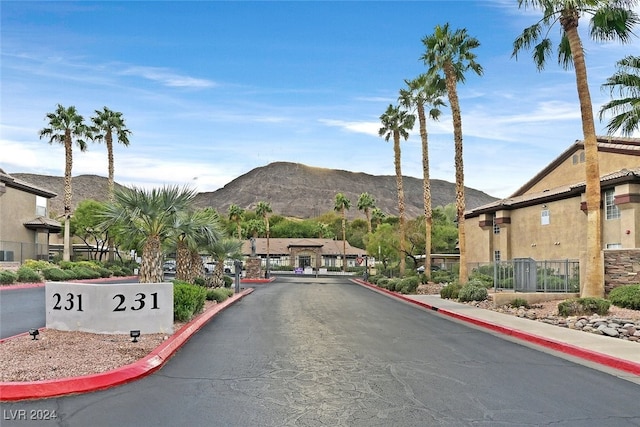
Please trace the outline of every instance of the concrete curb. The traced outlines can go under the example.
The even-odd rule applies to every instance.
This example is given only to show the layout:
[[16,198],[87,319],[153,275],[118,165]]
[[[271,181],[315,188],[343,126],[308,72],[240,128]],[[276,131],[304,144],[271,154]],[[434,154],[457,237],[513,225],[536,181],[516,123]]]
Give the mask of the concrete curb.
[[124,384],[144,377],[160,369],[176,352],[183,345],[213,317],[231,305],[253,292],[254,288],[249,288],[204,312],[180,329],[143,359],[117,369],[102,373],[83,376],[42,381],[24,382],[0,382],[0,401],[14,401],[49,398],[100,390]]
[[352,279],[353,282],[372,290],[415,305],[438,312],[439,313],[459,320],[464,321],[489,330],[500,333],[547,348],[603,365],[612,368],[637,375],[640,375],[640,364],[579,347],[533,334],[517,329],[497,324],[462,314],[409,298],[405,296],[376,286],[360,279]]

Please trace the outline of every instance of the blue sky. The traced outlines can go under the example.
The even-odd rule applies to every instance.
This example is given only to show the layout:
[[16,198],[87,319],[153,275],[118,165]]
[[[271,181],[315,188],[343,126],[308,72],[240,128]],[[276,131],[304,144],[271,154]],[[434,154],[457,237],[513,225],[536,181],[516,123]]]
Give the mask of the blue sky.
[[[471,74],[458,88],[463,119],[465,184],[497,197],[507,197],[582,136],[574,73],[560,69],[553,57],[544,71],[538,73],[527,51],[516,60],[511,57],[513,39],[540,17],[538,12],[519,10],[515,0],[443,1],[257,1],[144,1],[42,2],[2,0],[1,5],[0,167],[9,173],[64,174],[64,148],[39,139],[37,132],[48,124],[44,117],[58,105],[74,105],[87,120],[103,105],[122,113],[131,132],[130,147],[115,146],[115,181],[148,188],[170,184],[189,185],[200,191],[213,191],[254,168],[280,161],[380,175],[394,175],[392,144],[377,135],[380,116],[391,102],[395,104],[403,82],[424,72],[422,38],[432,33],[435,26],[449,22],[452,28],[464,28],[482,44],[475,53],[485,72],[481,77]],[[640,53],[640,40],[636,37],[632,44],[592,44],[584,35],[594,111],[611,98],[599,87],[615,70],[615,62],[627,55]],[[431,177],[454,182],[453,137],[450,110],[446,107],[439,122],[428,121]],[[92,174],[107,176],[106,147],[92,143],[86,152],[74,151],[73,175]],[[402,146],[402,174],[423,177],[418,128]],[[588,30],[587,20],[582,19],[581,32]],[[604,133],[604,123],[597,123],[598,133]]]

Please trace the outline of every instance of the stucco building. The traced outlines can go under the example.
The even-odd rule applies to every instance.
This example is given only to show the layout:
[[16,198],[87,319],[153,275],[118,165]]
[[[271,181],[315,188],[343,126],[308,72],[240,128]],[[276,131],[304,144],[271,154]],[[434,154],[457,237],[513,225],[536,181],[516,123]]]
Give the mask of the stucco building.
[[[580,259],[586,249],[587,235],[587,226],[585,187],[585,155],[583,141],[577,141],[509,197],[466,212],[467,259],[470,265],[523,258],[538,260]],[[640,138],[598,137],[598,150],[602,198],[602,246],[605,251],[605,261],[607,251],[625,251],[632,255],[627,276],[640,282],[640,258],[634,260],[640,246]],[[611,278],[606,276],[608,265],[605,269],[605,280]]]

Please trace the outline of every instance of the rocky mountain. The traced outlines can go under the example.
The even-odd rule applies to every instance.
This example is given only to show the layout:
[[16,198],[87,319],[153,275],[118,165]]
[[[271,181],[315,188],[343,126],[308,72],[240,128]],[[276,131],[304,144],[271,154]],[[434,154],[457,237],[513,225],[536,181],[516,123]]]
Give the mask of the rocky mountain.
[[[348,213],[349,218],[361,217],[362,213],[357,210],[357,201],[360,194],[366,191],[373,196],[378,207],[388,214],[397,215],[397,197],[395,176],[381,176],[338,170],[312,167],[301,164],[284,162],[276,162],[262,167],[256,168],[230,182],[222,188],[212,192],[199,193],[196,198],[196,205],[200,207],[210,206],[225,214],[231,204],[235,204],[246,210],[253,210],[259,201],[269,202],[274,213],[288,217],[307,218],[314,217],[333,210],[335,195],[340,192],[350,199],[352,206]],[[73,177],[72,183],[74,208],[83,199],[107,200],[107,178],[94,175],[80,175]],[[19,173],[9,173],[14,177],[59,194],[50,203],[52,213],[57,214],[63,212],[64,177]],[[411,177],[403,177],[407,218],[413,218],[423,214],[423,199],[422,180]],[[455,184],[442,180],[431,180],[432,206],[443,206],[450,203],[455,203]],[[466,187],[465,192],[467,209],[474,208],[496,200],[496,198],[478,190]]]

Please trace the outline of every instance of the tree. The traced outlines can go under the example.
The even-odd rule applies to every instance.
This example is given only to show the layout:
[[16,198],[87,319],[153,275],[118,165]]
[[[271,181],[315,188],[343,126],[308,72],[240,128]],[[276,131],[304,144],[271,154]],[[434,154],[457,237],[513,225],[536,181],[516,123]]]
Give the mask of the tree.
[[413,128],[415,121],[415,116],[402,109],[398,106],[395,107],[390,104],[384,114],[380,116],[382,126],[379,130],[378,134],[388,142],[392,136],[394,143],[394,160],[398,198],[399,217],[400,223],[399,231],[400,253],[400,277],[404,276],[405,270],[405,260],[404,256],[406,252],[405,245],[405,203],[403,187],[403,181],[401,169],[401,160],[400,137],[407,141],[409,135],[408,131]]
[[451,31],[448,23],[442,26],[437,25],[432,35],[425,37],[422,41],[426,50],[421,58],[428,67],[428,74],[444,76],[447,95],[451,109],[454,132],[454,159],[456,179],[456,200],[460,257],[460,283],[466,283],[468,279],[466,260],[466,244],[464,222],[465,200],[463,154],[463,141],[461,113],[456,84],[465,82],[465,73],[470,70],[481,76],[483,72],[481,65],[476,62],[476,56],[472,51],[481,45],[478,40],[468,35],[466,29]]
[[375,208],[372,210],[371,217],[371,222],[377,225],[376,226],[380,226],[386,217],[386,214],[379,208]]
[[265,278],[269,278],[270,272],[270,244],[269,240],[270,236],[269,223],[269,213],[273,212],[269,203],[263,201],[259,201],[256,207],[256,215],[263,218],[265,226],[266,238],[266,253],[266,269]]
[[[200,249],[211,245],[222,238],[219,222],[218,214],[212,208],[198,210],[186,209],[177,213],[170,238],[175,241],[176,251],[176,279],[185,281],[192,282],[195,277],[200,277],[203,269],[202,260],[199,255]],[[197,254],[194,258],[193,253]]]
[[97,260],[102,258],[109,235],[109,230],[100,227],[101,219],[101,214],[105,208],[105,204],[95,200],[87,199],[79,202],[73,216],[68,223],[71,229],[70,234],[79,238],[85,243],[91,259]]
[[350,200],[342,193],[338,193],[335,197],[334,211],[340,212],[341,216],[342,231],[343,249],[343,255],[342,264],[343,272],[346,272],[347,263],[346,256],[346,211],[350,208],[351,204]]
[[104,220],[101,226],[108,227],[114,225],[120,227],[123,234],[134,241],[139,240],[142,245],[142,258],[139,279],[140,283],[157,283],[163,280],[162,266],[163,258],[162,245],[167,243],[175,234],[174,229],[178,213],[190,209],[197,194],[195,190],[186,187],[166,186],[160,189],[147,190],[135,187],[114,190],[114,200],[107,204],[103,216]]
[[404,258],[404,255],[399,256],[399,248],[398,233],[391,224],[381,224],[376,230],[375,232],[368,236],[366,248],[368,254],[375,254],[377,262],[382,262],[385,271],[389,268],[390,263],[396,262],[400,259]]
[[[85,151],[87,147],[85,139],[90,137],[90,130],[84,123],[84,118],[79,114],[74,106],[66,108],[58,104],[55,112],[46,114],[46,119],[49,121],[48,126],[40,130],[39,135],[40,139],[48,136],[50,145],[56,142],[64,145],[65,156],[64,195],[63,203],[64,209],[64,220],[65,224],[71,219],[72,185],[72,171],[73,161],[72,148],[74,139],[81,151]],[[71,250],[70,227],[64,226],[64,237],[63,260],[70,261]]]
[[212,276],[211,282],[214,287],[224,286],[224,261],[230,258],[241,258],[242,254],[240,252],[243,245],[242,241],[235,239],[227,238],[223,238],[208,246],[207,246],[206,250],[216,263]]
[[241,228],[241,224],[244,214],[244,210],[235,204],[231,204],[228,209],[228,217],[230,221],[236,224],[237,232],[237,237],[240,241],[242,239]]
[[581,290],[581,297],[604,297],[604,264],[601,256],[602,248],[601,228],[602,224],[600,207],[601,201],[600,179],[597,140],[583,47],[578,30],[579,18],[583,15],[590,15],[590,35],[593,40],[604,41],[618,39],[623,42],[627,42],[632,34],[632,28],[638,21],[638,17],[630,8],[637,4],[637,0],[518,0],[519,7],[538,9],[542,11],[542,18],[523,32],[514,42],[512,56],[517,59],[517,54],[523,49],[533,48],[533,59],[538,71],[542,70],[552,51],[552,43],[548,37],[548,30],[558,21],[561,28],[561,38],[557,49],[558,55],[558,63],[566,70],[573,64],[581,113],[585,153],[585,172],[587,212],[587,234],[585,283]]
[[424,262],[425,272],[429,272],[431,267],[431,237],[433,220],[432,215],[428,139],[426,120],[425,106],[431,107],[429,110],[429,117],[434,120],[438,120],[441,114],[439,107],[447,105],[441,99],[445,91],[444,81],[437,75],[422,74],[412,81],[405,80],[407,88],[400,91],[399,102],[406,108],[410,109],[414,108],[417,112],[421,139],[423,174],[423,199],[425,226],[425,255]]
[[371,211],[375,206],[375,199],[368,193],[366,192],[359,195],[357,206],[358,210],[363,211],[367,220],[368,233],[372,233],[371,216]]
[[609,77],[602,87],[610,89],[612,97],[616,88],[622,98],[613,100],[607,103],[602,106],[599,115],[601,121],[607,111],[615,115],[610,120],[607,126],[607,132],[611,135],[619,131],[624,136],[632,136],[634,132],[640,129],[640,56],[628,56],[617,62],[618,70],[613,76]]

